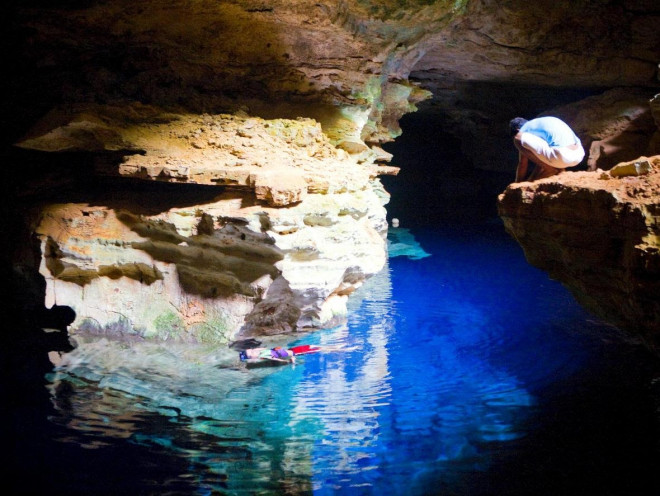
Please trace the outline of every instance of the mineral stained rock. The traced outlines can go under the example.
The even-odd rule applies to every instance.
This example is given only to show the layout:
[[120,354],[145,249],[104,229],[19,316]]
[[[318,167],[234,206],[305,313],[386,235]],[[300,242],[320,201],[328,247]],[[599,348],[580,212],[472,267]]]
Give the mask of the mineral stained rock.
[[619,164],[610,171],[566,172],[540,181],[511,184],[499,198],[499,212],[509,233],[520,243],[530,264],[549,272],[550,277],[563,283],[581,304],[605,320],[642,337],[651,348],[660,349],[660,156],[638,158],[631,162]]
[[[40,132],[20,143],[21,147],[51,151],[59,146],[95,154],[90,166],[98,176],[120,178],[115,190],[102,193],[88,192],[84,203],[52,203],[41,208],[35,232],[41,241],[41,273],[46,281],[46,306],[69,306],[77,313],[72,330],[149,338],[220,342],[235,338],[240,330],[253,335],[281,333],[336,324],[345,317],[347,297],[368,277],[381,270],[386,260],[386,225],[384,205],[389,200],[376,175],[396,172],[396,167],[375,165],[383,154],[364,145],[352,155],[332,145],[315,120],[258,119],[243,115],[199,115],[156,113],[154,108],[132,107],[132,120],[125,119],[126,109],[92,107],[43,120]],[[169,186],[166,190],[152,189],[147,198],[124,192],[120,181],[136,180]],[[203,196],[182,193],[193,185],[206,185]],[[114,162],[103,154],[120,150]]]
[[[8,30],[11,98],[4,102],[4,134],[38,164],[36,177],[22,177],[15,190],[34,199],[102,178],[122,179],[103,195],[84,188],[71,198],[41,203],[34,229],[38,237],[47,304],[69,305],[77,312],[73,328],[217,341],[231,337],[240,329],[252,333],[283,332],[309,326],[331,325],[342,313],[348,293],[382,266],[385,255],[385,194],[376,176],[398,172],[379,145],[400,136],[399,119],[433,96],[429,109],[442,117],[436,131],[459,135],[463,152],[480,168],[506,169],[503,124],[517,107],[547,110],[536,98],[565,88],[657,88],[658,12],[655,0],[556,2],[441,0],[322,0],[74,1],[49,3],[35,0],[12,4]],[[620,127],[595,128],[584,122],[594,156],[591,166],[600,168],[616,153]],[[627,154],[649,121],[648,112],[629,113]],[[126,193],[132,180],[180,189],[152,189],[148,199]],[[16,261],[32,268],[28,243]],[[215,189],[206,191],[191,199],[191,186]],[[26,156],[11,164],[17,170]]]

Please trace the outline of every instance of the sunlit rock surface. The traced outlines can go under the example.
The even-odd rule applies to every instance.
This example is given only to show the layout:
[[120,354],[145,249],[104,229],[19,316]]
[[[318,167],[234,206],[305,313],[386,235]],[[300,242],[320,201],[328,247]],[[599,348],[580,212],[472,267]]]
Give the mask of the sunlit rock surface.
[[[324,0],[132,1],[125,0],[48,2],[28,0],[11,4],[7,43],[10,91],[3,104],[5,140],[33,155],[9,155],[16,182],[8,191],[37,205],[52,190],[83,188],[101,176],[182,186],[205,185],[219,190],[196,200],[172,189],[146,210],[135,197],[128,204],[121,198],[125,187],[115,183],[103,202],[90,193],[80,201],[65,198],[44,207],[38,232],[48,304],[71,305],[77,311],[75,326],[95,327],[156,337],[159,327],[183,329],[182,336],[200,338],[207,323],[213,339],[238,332],[275,332],[332,322],[344,311],[345,299],[359,283],[383,265],[386,195],[376,176],[397,171],[379,145],[400,136],[399,118],[420,108],[436,117],[429,139],[446,132],[458,138],[464,154],[478,169],[513,170],[505,123],[520,109],[528,118],[566,101],[566,92],[578,88],[570,102],[611,87],[650,90],[658,87],[658,11],[655,0],[557,2],[422,0]],[[583,126],[599,155],[592,163],[599,168],[617,152],[618,129],[597,130],[589,119]],[[15,256],[16,240],[5,241],[10,266],[29,267],[33,256],[27,243]],[[627,137],[636,138],[637,125],[626,127]],[[145,315],[131,309],[151,303]],[[631,140],[625,152],[641,141]]]
[[604,319],[643,337],[649,345],[656,348],[660,347],[660,155],[620,164],[608,171],[580,172],[566,172],[543,180],[513,184],[499,197],[499,210],[506,228],[521,245],[529,262],[546,271],[569,288],[578,301]]
[[[244,115],[180,115],[156,113],[155,109],[140,107],[89,109],[68,116],[61,126],[63,114],[43,120],[41,131],[19,144],[24,148],[53,151],[60,147],[97,154],[90,164],[97,174],[179,185],[180,190],[191,184],[209,186],[198,200],[172,186],[165,193],[154,189],[148,198],[121,196],[121,182],[116,195],[90,196],[87,203],[50,204],[42,208],[36,232],[41,242],[42,261],[40,271],[46,280],[46,306],[69,306],[77,313],[71,329],[150,338],[226,342],[240,332],[252,335],[280,333],[336,324],[345,317],[347,296],[385,265],[387,225],[384,206],[388,197],[376,177],[380,172],[397,173],[394,167],[377,165],[375,159],[388,158],[364,145],[354,155],[332,145],[316,121],[249,118]],[[119,152],[113,162],[103,153]]]
[[[387,171],[374,163],[387,158],[378,147],[372,149],[360,141],[350,153],[334,145],[314,119],[265,119],[249,116],[243,112],[236,114],[179,114],[140,104],[123,106],[80,105],[53,111],[38,123],[29,135],[17,144],[20,148],[49,152],[87,152],[101,155],[90,161],[90,174],[118,176],[168,182],[237,187],[253,191],[257,199],[275,208],[301,202],[308,193],[335,193],[360,191],[368,187],[370,178]],[[114,161],[103,156],[104,152],[122,155]]]

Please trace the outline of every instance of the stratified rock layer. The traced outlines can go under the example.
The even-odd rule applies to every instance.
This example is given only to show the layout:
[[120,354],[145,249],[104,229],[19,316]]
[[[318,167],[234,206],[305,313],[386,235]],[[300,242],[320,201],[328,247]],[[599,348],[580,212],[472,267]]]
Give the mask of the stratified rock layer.
[[[378,146],[400,135],[399,119],[433,94],[433,109],[442,117],[433,133],[448,132],[459,136],[462,148],[477,167],[509,170],[504,125],[516,107],[536,114],[553,106],[537,102],[539,96],[563,88],[648,87],[649,99],[657,87],[658,11],[655,0],[557,2],[510,0],[359,0],[243,0],[153,1],[108,0],[63,2],[25,1],[13,7],[8,29],[11,97],[3,103],[6,140],[30,151],[39,174],[16,181],[17,196],[36,198],[77,180],[95,182],[100,175],[180,186],[203,185],[216,188],[221,199],[182,200],[178,190],[149,211],[133,203],[67,200],[43,207],[39,235],[48,304],[72,305],[78,315],[74,325],[119,330],[150,336],[175,327],[197,338],[204,334],[195,325],[224,320],[230,336],[240,325],[251,332],[272,332],[330,323],[341,313],[346,295],[383,264],[386,197],[375,176],[397,171],[379,163],[390,159]],[[599,132],[584,126],[603,156],[614,154],[620,128]],[[32,263],[28,245],[10,264]],[[55,108],[54,112],[23,137],[40,116]],[[63,158],[78,154],[73,167],[62,167]],[[23,155],[6,168],[21,169]],[[634,139],[642,127],[626,127]],[[125,186],[112,185],[118,195]],[[5,242],[13,253],[15,241]]]
[[84,152],[96,154],[96,160],[90,160],[88,173],[166,182],[236,187],[254,191],[257,199],[275,207],[280,207],[301,202],[308,193],[329,193],[354,192],[366,188],[370,179],[382,173],[397,173],[396,168],[390,171],[376,164],[377,160],[388,159],[378,147],[370,148],[358,139],[350,153],[332,143],[317,121],[308,118],[288,119],[263,119],[240,112],[236,114],[192,114],[167,112],[156,107],[135,103],[128,105],[81,105],[53,110],[35,126],[30,135],[17,144],[21,148],[46,152]]
[[[632,162],[618,165],[609,172],[566,172],[544,180],[511,184],[499,198],[499,211],[507,230],[522,246],[528,261],[568,287],[579,302],[604,319],[643,337],[650,346],[658,348],[660,344],[660,155],[649,158],[642,157]],[[641,175],[634,173],[636,163]]]
[[[123,108],[88,106],[85,110],[49,116],[35,134],[19,144],[24,148],[46,151],[86,152],[92,156],[89,173],[115,177],[113,191],[76,193],[86,202],[52,203],[41,207],[35,232],[41,242],[41,273],[46,281],[46,306],[69,306],[77,313],[71,330],[148,338],[219,342],[235,338],[239,332],[256,336],[333,325],[345,317],[347,296],[385,265],[386,204],[388,197],[376,177],[381,172],[396,173],[396,168],[373,163],[388,156],[363,145],[351,154],[332,145],[315,120],[258,119],[243,115],[198,115],[162,113],[151,107],[136,106]],[[135,182],[164,185],[150,189],[146,197],[124,191],[125,185]]]

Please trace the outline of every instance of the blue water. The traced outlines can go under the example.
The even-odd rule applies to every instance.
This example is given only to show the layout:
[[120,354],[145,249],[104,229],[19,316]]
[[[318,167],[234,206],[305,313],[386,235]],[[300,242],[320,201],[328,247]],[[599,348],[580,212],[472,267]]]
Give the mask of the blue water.
[[527,264],[521,251],[496,219],[468,225],[392,230],[389,265],[353,296],[347,324],[288,342],[333,345],[337,350],[303,357],[296,365],[245,368],[231,349],[171,344],[119,343],[96,338],[83,339],[46,377],[47,408],[15,412],[16,445],[12,449],[15,493],[82,494],[188,494],[597,495],[658,495],[658,362],[639,344],[582,310],[561,285]]

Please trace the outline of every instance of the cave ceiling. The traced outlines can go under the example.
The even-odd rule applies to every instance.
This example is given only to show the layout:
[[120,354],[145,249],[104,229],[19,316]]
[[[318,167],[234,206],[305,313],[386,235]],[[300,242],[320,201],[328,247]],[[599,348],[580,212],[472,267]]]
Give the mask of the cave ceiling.
[[[638,157],[637,135],[651,134],[657,129],[647,107],[649,98],[660,91],[660,5],[657,0],[537,0],[63,0],[10,0],[3,17],[5,93],[2,103],[2,160],[10,176],[0,187],[8,234],[0,239],[0,252],[37,265],[28,209],[24,221],[15,218],[16,205],[48,202],[52,192],[68,196],[67,187],[87,195],[90,183],[102,189],[115,182],[94,183],[98,170],[111,170],[140,180],[143,168],[151,179],[184,182],[195,172],[223,173],[198,184],[228,184],[229,200],[243,208],[243,197],[261,212],[265,200],[273,209],[272,225],[288,235],[292,225],[327,227],[325,214],[317,216],[281,208],[322,192],[366,190],[387,167],[354,167],[393,157],[379,146],[400,136],[402,117],[420,116],[415,132],[430,141],[448,134],[461,148],[463,162],[498,172],[509,171],[514,153],[505,125],[515,114],[530,118],[550,109],[577,105],[565,111],[581,127],[575,131],[604,150],[617,145],[592,116],[595,110],[612,110],[600,120],[609,126],[623,114]],[[380,197],[374,193],[361,210],[336,204],[337,216],[342,221],[372,219],[363,239],[365,267],[358,276],[365,278],[379,270],[382,237],[370,235],[387,227]],[[342,264],[360,265],[331,243],[326,251],[339,259],[329,270],[342,274],[334,296],[343,298],[360,279]],[[291,267],[291,290],[280,288],[284,299],[315,284],[303,278],[328,279]],[[283,161],[288,168],[303,164],[297,171],[259,176],[251,167],[263,171],[294,148],[303,155]],[[321,316],[334,312],[327,292],[302,305]],[[284,138],[271,147],[237,149],[257,136]],[[332,171],[315,152],[345,167],[346,176]],[[303,237],[294,248],[307,257],[317,256]],[[300,128],[312,130],[303,146],[289,131]],[[215,219],[236,219],[236,211],[223,211]],[[88,203],[98,205],[102,199],[91,189]],[[357,245],[351,237],[342,244],[352,253]],[[131,267],[131,276],[140,279],[146,272]],[[320,169],[303,168],[312,156]],[[583,112],[576,103],[591,100],[591,107]],[[83,273],[95,280],[107,270]],[[645,115],[644,127],[633,122],[637,115]],[[304,312],[303,326],[316,321]],[[320,212],[328,209],[324,199],[318,199]],[[123,265],[110,271],[122,275],[126,269]],[[273,137],[273,128],[290,130]],[[246,180],[238,185],[234,172]],[[131,198],[139,203],[141,189]],[[637,99],[629,106],[628,92]],[[608,96],[594,102],[589,96]],[[431,166],[444,165],[434,157]]]
[[[288,118],[281,103],[313,106],[378,107],[380,121],[397,120],[428,95],[402,95],[408,106],[396,103],[400,90],[386,91],[387,84],[412,81],[433,95],[421,108],[446,116],[449,121],[498,119],[521,111],[539,112],[546,106],[573,97],[576,90],[594,91],[616,87],[657,87],[660,56],[660,7],[656,0],[504,1],[439,0],[187,0],[80,0],[58,1],[30,0],[14,4],[8,27],[10,63],[15,67],[5,111],[15,117],[6,132],[12,137],[30,127],[38,116],[59,103],[133,101],[164,106],[179,106],[195,112],[214,112],[242,106]],[[388,137],[373,131],[373,141],[384,141]]]

